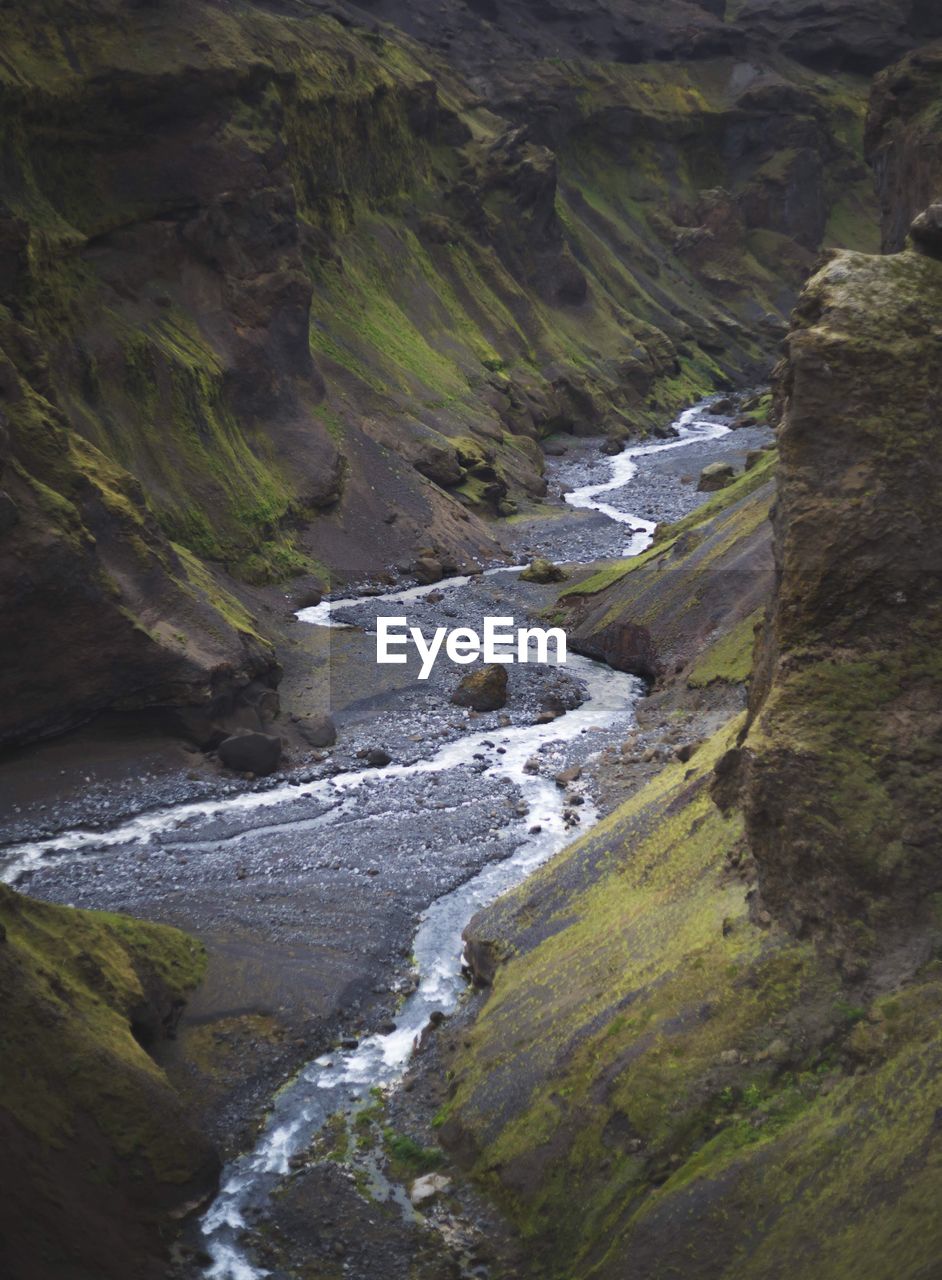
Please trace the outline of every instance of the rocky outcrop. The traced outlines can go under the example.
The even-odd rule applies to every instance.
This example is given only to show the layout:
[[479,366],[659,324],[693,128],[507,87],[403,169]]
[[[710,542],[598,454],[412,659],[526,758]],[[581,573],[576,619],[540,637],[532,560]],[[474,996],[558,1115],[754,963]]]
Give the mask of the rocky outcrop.
[[0,1267],[4,1275],[39,1280],[91,1274],[108,1280],[135,1275],[147,1280],[165,1276],[168,1263],[161,1225],[193,1208],[214,1190],[219,1161],[211,1147],[196,1133],[165,1076],[148,1052],[174,1029],[188,991],[199,979],[205,962],[202,948],[174,930],[133,920],[38,903],[0,885],[0,1011],[4,1028],[0,1051],[0,1168],[4,1189],[0,1211]]
[[810,281],[797,310],[781,384],[784,412],[778,435],[781,463],[774,527],[779,583],[762,651],[740,763],[749,841],[757,860],[762,895],[772,913],[799,928],[853,929],[863,950],[878,945],[879,934],[893,919],[913,920],[942,882],[936,851],[942,838],[942,818],[933,796],[942,790],[937,741],[942,719],[941,623],[938,606],[942,480],[938,466],[942,369],[934,329],[942,302],[942,262],[914,252],[884,258],[838,254]]

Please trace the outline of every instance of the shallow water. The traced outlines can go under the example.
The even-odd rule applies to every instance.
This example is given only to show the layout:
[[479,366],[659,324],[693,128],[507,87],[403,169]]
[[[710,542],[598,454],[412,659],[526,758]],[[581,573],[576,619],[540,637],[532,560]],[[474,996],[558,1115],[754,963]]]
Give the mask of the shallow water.
[[[489,765],[486,776],[503,775],[518,785],[532,814],[540,814],[540,832],[528,835],[509,859],[488,865],[470,880],[432,904],[423,917],[412,948],[420,985],[406,1002],[391,1033],[367,1037],[355,1050],[332,1052],[311,1063],[278,1096],[256,1147],[227,1166],[219,1195],[201,1225],[213,1262],[206,1274],[214,1280],[255,1280],[266,1273],[254,1266],[238,1240],[252,1209],[257,1209],[288,1172],[292,1156],[306,1149],[332,1115],[355,1108],[372,1088],[394,1086],[404,1074],[414,1049],[434,1012],[451,1013],[465,988],[461,962],[463,929],[477,911],[520,882],[574,838],[564,819],[565,794],[551,779],[524,771],[525,763],[546,743],[572,740],[601,724],[626,730],[633,724],[633,708],[643,689],[640,681],[573,654],[566,665],[584,681],[587,696],[583,704],[552,723],[483,732],[446,747],[429,761],[402,767],[399,772],[451,768],[471,760],[487,741],[506,750]],[[600,494],[614,494],[634,477],[641,456],[724,435],[729,428],[713,420],[703,421],[699,406],[684,413],[677,421],[678,439],[631,448],[612,459],[610,479],[569,492],[566,499],[573,507],[595,509],[634,530],[624,555],[637,555],[651,543],[656,525],[599,500]],[[464,577],[371,598],[373,604],[411,602],[436,590],[465,585],[472,579]],[[318,626],[338,625],[331,615],[359,602],[339,598],[299,612],[298,619]],[[598,816],[590,803],[580,809],[584,830],[591,827]],[[408,1214],[408,1201],[401,1189],[389,1188]]]
[[[291,1158],[307,1149],[332,1115],[365,1106],[371,1089],[393,1087],[406,1071],[414,1046],[435,1012],[451,1013],[465,988],[461,962],[463,930],[474,913],[518,883],[575,838],[564,792],[545,771],[556,760],[585,762],[602,746],[624,736],[634,723],[634,707],[643,690],[640,681],[582,657],[571,654],[565,668],[584,687],[585,701],[549,724],[522,724],[468,733],[424,758],[382,769],[359,769],[303,783],[291,783],[154,809],[104,830],[77,829],[0,850],[3,880],[12,883],[108,852],[117,861],[158,846],[207,850],[203,875],[212,874],[212,858],[234,840],[264,841],[271,833],[318,831],[320,838],[333,834],[353,848],[358,862],[368,857],[382,813],[410,812],[417,778],[446,778],[467,792],[457,797],[463,805],[480,808],[502,788],[522,797],[524,815],[510,821],[502,839],[470,878],[437,898],[422,915],[412,946],[419,986],[400,1009],[393,1032],[365,1037],[355,1050],[333,1052],[310,1063],[276,1095],[255,1146],[225,1167],[219,1194],[200,1224],[212,1262],[206,1274],[214,1280],[253,1280],[267,1274],[253,1263],[244,1233],[289,1171]],[[729,429],[696,407],[679,416],[677,438],[633,447],[606,461],[609,477],[570,492],[565,499],[573,508],[596,511],[631,531],[623,555],[639,555],[652,541],[656,524],[623,509],[631,494],[621,493],[645,456],[717,438]],[[327,600],[296,615],[303,624],[332,627],[346,625],[333,615],[362,606],[404,604],[444,590],[452,600],[475,580],[465,576],[372,597]],[[406,1215],[413,1213],[404,1190],[377,1180],[377,1194],[397,1200]],[[588,797],[578,811],[583,830],[590,828],[598,816]],[[533,755],[541,755],[545,770],[535,774],[524,768]],[[499,566],[484,575],[518,574],[522,566]]]

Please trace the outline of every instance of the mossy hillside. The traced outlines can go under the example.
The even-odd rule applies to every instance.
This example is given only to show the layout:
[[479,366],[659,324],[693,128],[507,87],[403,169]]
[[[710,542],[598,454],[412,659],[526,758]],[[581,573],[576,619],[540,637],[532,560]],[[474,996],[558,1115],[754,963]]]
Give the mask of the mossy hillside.
[[655,544],[639,557],[574,576],[558,600],[567,613],[567,626],[573,645],[610,662],[648,675],[688,668],[688,677],[696,683],[735,672],[734,684],[752,667],[747,619],[759,616],[771,592],[772,574],[770,513],[776,458],[771,451],[758,464],[677,523],[659,528]]
[[623,1227],[639,1201],[689,1157],[740,1120],[731,1102],[749,1087],[753,1098],[769,1094],[771,1070],[759,1062],[747,1073],[723,1070],[721,1055],[731,1046],[759,1054],[773,1037],[772,1024],[803,993],[828,1002],[833,994],[808,948],[754,929],[747,920],[744,882],[723,868],[740,843],[741,823],[723,820],[708,797],[709,771],[729,739],[729,727],[697,755],[695,769],[672,768],[473,926],[475,937],[501,938],[511,957],[498,969],[492,992],[455,1063],[454,1094],[440,1120],[443,1141],[476,1151],[474,1168],[532,1239],[539,1262],[554,1275],[585,1274],[593,1250]]
[[[105,914],[80,912],[36,902],[5,889],[0,897],[9,985],[4,982],[6,1009],[3,1051],[3,1104],[39,1141],[56,1146],[74,1139],[79,1115],[93,1119],[119,1156],[144,1160],[160,1180],[185,1181],[193,1174],[187,1155],[193,1137],[175,1130],[153,1106],[155,1094],[172,1107],[165,1077],[134,1035],[151,1042],[160,1035],[162,1018],[168,1026],[201,975],[206,960],[201,947],[174,930]],[[60,1025],[54,1040],[41,1031],[50,1018]]]
[[[15,507],[18,519],[4,539],[4,566],[30,564],[30,573],[4,572],[3,609],[19,623],[4,649],[4,662],[16,675],[6,700],[0,736],[7,740],[24,733],[42,733],[80,723],[110,701],[134,708],[165,700],[176,704],[208,701],[229,680],[246,682],[271,666],[271,648],[247,616],[208,573],[189,574],[146,503],[140,484],[85,437],[68,429],[62,410],[15,374],[6,362],[3,373],[15,394],[8,402],[6,422],[10,453],[3,484]],[[0,337],[4,353],[18,338],[8,322]],[[69,644],[61,644],[61,620],[67,619]],[[44,625],[50,607],[58,614],[57,626]]]
[[[820,78],[784,62],[753,85],[745,85],[731,64],[720,60],[684,67],[648,64],[626,68],[596,66],[584,71],[580,122],[561,151],[561,181],[569,206],[579,208],[588,237],[576,238],[578,257],[612,258],[605,274],[631,309],[677,336],[679,315],[710,351],[724,349],[725,358],[756,359],[762,351],[755,324],[761,313],[787,317],[795,290],[811,263],[806,250],[795,255],[794,237],[801,229],[770,221],[743,226],[734,208],[756,188],[791,182],[789,158],[811,145],[827,158],[817,196],[828,219],[828,242],[869,249],[873,242],[874,204],[860,156],[867,85],[854,77]],[[704,287],[708,290],[697,315],[689,309],[690,295]],[[755,146],[746,156],[737,149],[755,131]],[[577,67],[545,73],[558,79],[578,74]],[[787,203],[784,196],[770,202],[771,217]],[[704,195],[711,197],[714,215],[704,205]],[[741,329],[732,323],[732,314],[745,323]],[[678,256],[663,254],[665,242]],[[756,205],[754,217],[767,217]]]
[[[693,767],[673,765],[531,880],[475,920],[471,936],[503,957],[485,1003],[452,1062],[452,1095],[437,1121],[444,1144],[464,1159],[528,1238],[534,1275],[621,1278],[627,1256],[637,1276],[782,1277],[792,1274],[796,1260],[826,1278],[898,1275],[896,1241],[910,1214],[928,1215],[942,1175],[930,1140],[939,1100],[939,1038],[933,1012],[942,996],[935,962],[880,996],[849,990],[828,955],[780,930],[755,923],[747,907],[751,874],[738,816],[723,819],[708,797],[712,770],[737,733],[734,721],[694,756]],[[926,1232],[906,1232],[904,1274],[919,1274],[939,1246],[933,1227]],[[863,1199],[869,1206],[863,1242],[858,1209]]]
[[740,684],[747,680],[752,671],[757,629],[762,625],[765,610],[758,610],[743,619],[726,634],[721,634],[696,661],[687,676],[687,685],[693,688],[706,687],[716,682]]

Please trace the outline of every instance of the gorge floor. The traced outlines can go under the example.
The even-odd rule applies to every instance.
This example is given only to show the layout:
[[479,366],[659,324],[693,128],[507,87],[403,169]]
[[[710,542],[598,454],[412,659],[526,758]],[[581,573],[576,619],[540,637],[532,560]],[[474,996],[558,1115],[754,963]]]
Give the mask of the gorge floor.
[[[453,1004],[461,985],[458,956],[460,929],[481,900],[467,887],[483,874],[496,892],[551,854],[611,803],[610,782],[590,764],[620,743],[634,723],[639,688],[630,678],[580,658],[565,670],[511,667],[507,712],[477,716],[451,706],[449,696],[461,672],[441,663],[427,685],[418,684],[414,666],[377,669],[368,627],[389,605],[374,596],[334,619],[356,622],[356,628],[306,628],[288,671],[286,709],[305,708],[305,694],[333,704],[341,740],[329,758],[250,789],[190,760],[186,772],[156,751],[150,779],[108,757],[108,768],[60,752],[59,786],[72,791],[64,804],[55,793],[18,796],[6,874],[37,896],[179,924],[204,939],[212,956],[207,981],[194,998],[165,1064],[229,1157],[254,1144],[258,1121],[277,1086],[300,1065],[345,1039],[351,1043],[402,1019],[401,999],[413,989],[414,932],[431,904],[458,895],[431,947],[451,951],[445,977]],[[321,1126],[317,1116],[276,1152],[262,1210],[254,1203],[255,1251],[284,1274],[404,1277],[475,1273],[485,1236],[501,1238],[483,1206],[464,1203],[465,1216],[443,1213],[435,1234],[394,1200],[383,1206],[361,1196],[364,1169],[304,1156]],[[675,518],[699,501],[692,479],[706,462],[739,459],[769,435],[753,428],[649,454],[625,488],[604,495],[617,509],[650,519]],[[456,584],[439,584],[398,606],[419,626],[477,625],[484,614],[511,614],[521,623],[553,600],[557,589],[523,583],[516,572],[499,571]],[[632,530],[595,511],[576,511],[555,498],[538,513],[507,524],[505,542],[512,561],[538,553],[569,561],[624,556]],[[552,486],[600,484],[613,470],[594,442],[576,442],[565,457],[552,463]],[[367,1108],[370,1084],[398,1078],[405,1059],[400,1053],[387,1080],[368,1075],[338,1081],[359,1116]],[[394,758],[387,771],[363,770],[357,752],[378,744]],[[417,992],[420,1021],[408,1022],[404,1056],[441,992]],[[585,781],[563,794],[552,777],[574,763],[587,768]],[[570,709],[554,724],[533,726],[549,693]],[[216,1275],[241,1280],[249,1263],[215,1254]],[[18,765],[42,774],[43,748]],[[534,752],[541,762],[536,776],[521,769]],[[65,828],[95,828],[99,834],[66,835]]]

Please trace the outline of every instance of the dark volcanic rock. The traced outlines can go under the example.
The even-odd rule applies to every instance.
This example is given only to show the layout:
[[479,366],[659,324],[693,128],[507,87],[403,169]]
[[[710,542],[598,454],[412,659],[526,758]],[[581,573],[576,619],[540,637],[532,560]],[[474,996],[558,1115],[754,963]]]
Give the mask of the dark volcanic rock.
[[281,758],[282,746],[280,738],[258,732],[247,731],[222,740],[218,748],[219,758],[226,767],[237,772],[247,772],[262,776],[269,774],[276,769]]
[[738,766],[750,845],[757,861],[762,898],[770,911],[798,928],[853,932],[865,920],[880,922],[873,946],[893,919],[912,921],[927,898],[942,889],[940,810],[926,798],[942,793],[939,755],[924,748],[942,720],[942,686],[938,678],[942,481],[938,465],[942,371],[934,329],[942,306],[942,263],[912,251],[890,256],[836,255],[810,282],[797,309],[780,388],[786,408],[779,430],[780,480],[774,520],[779,583],[750,694],[750,730],[742,742]]

